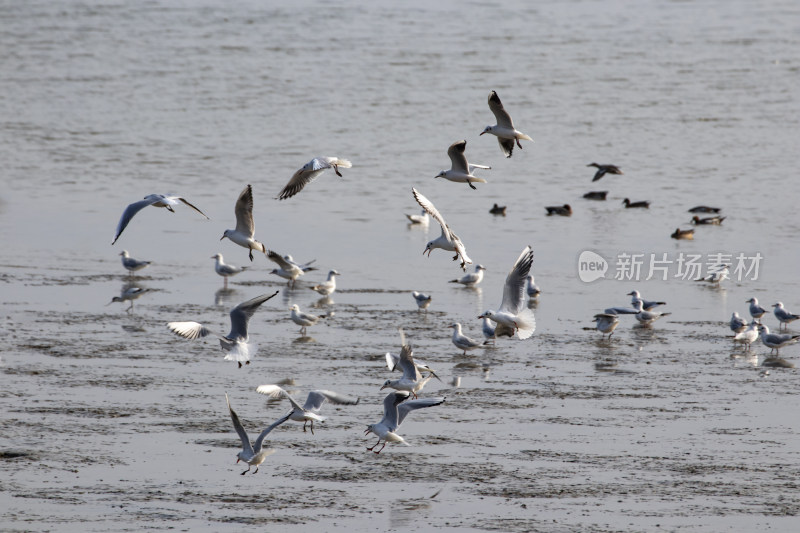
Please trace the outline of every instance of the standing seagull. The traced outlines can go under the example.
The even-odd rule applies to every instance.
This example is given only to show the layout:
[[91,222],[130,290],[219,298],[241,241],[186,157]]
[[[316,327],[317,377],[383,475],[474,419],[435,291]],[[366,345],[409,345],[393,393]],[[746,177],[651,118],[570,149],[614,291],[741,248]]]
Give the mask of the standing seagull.
[[662,312],[648,311],[644,310],[642,299],[634,299],[633,304],[636,311],[635,317],[642,325],[649,325],[651,324],[660,318],[671,314],[670,312],[660,313]]
[[417,392],[421,391],[425,385],[433,376],[433,372],[428,376],[423,378],[417,366],[414,361],[412,348],[408,344],[404,344],[401,348],[401,352],[397,364],[403,372],[403,376],[399,379],[395,380],[386,379],[380,390],[387,388],[392,388],[398,390],[406,391],[412,394],[417,399]]
[[[227,336],[216,335],[219,339],[222,350],[226,352],[224,360],[236,360],[241,369],[242,363],[249,364],[251,355],[255,354],[258,346],[249,344],[248,325],[250,319],[258,308],[266,301],[277,295],[279,291],[269,295],[265,294],[242,303],[233,308],[230,313],[231,329]],[[199,322],[187,321],[185,322],[171,322],[166,325],[173,333],[190,340],[201,338],[213,333]]]
[[301,326],[300,334],[305,336],[308,326],[312,326],[319,322],[319,320],[328,316],[326,313],[318,316],[300,311],[299,306],[295,304],[288,309],[291,311],[290,318],[296,324]]
[[210,257],[216,260],[215,265],[215,272],[224,278],[224,287],[227,288],[228,282],[228,277],[235,275],[249,268],[245,266],[240,267],[224,263],[223,255],[218,253]]
[[602,313],[594,315],[594,322],[596,322],[596,329],[602,333],[604,338],[607,333],[609,339],[618,325],[619,325],[619,319],[617,314]]
[[427,310],[432,300],[432,296],[416,291],[412,291],[412,295],[415,299],[418,306],[418,309]]
[[784,308],[784,304],[782,302],[778,302],[775,304],[773,304],[775,317],[779,320],[779,329],[785,325],[788,330],[788,324],[795,320],[800,319],[800,315],[794,314],[789,312]]
[[483,272],[487,269],[482,265],[477,265],[474,272],[466,274],[459,279],[450,280],[450,283],[459,283],[465,286],[469,287],[473,287],[479,284],[482,280],[484,275]]
[[758,328],[760,324],[756,321],[752,321],[749,326],[736,334],[733,338],[734,342],[740,343],[745,345],[744,348],[746,351],[750,351],[751,345],[759,336],[759,332]]
[[[384,416],[379,423],[368,425],[365,434],[374,433],[379,437],[375,445],[366,449],[377,454],[383,450],[387,442],[401,443],[409,447],[409,444],[395,432],[407,415],[413,410],[435,406],[444,403],[445,397],[416,399],[408,401],[409,393],[404,391],[396,391],[387,395],[384,400]],[[378,451],[373,450],[383,439],[384,444]]]
[[627,294],[627,295],[632,296],[631,303],[634,307],[637,300],[641,300],[643,309],[648,311],[658,306],[662,305],[666,305],[666,302],[660,301],[649,301],[641,298],[640,294],[637,289]]
[[333,157],[319,157],[311,160],[298,170],[294,174],[287,184],[281,191],[278,197],[281,200],[289,198],[300,192],[306,185],[312,181],[326,169],[333,168],[337,176],[342,177],[338,169],[339,167],[351,169],[352,165],[350,161]]
[[302,275],[308,270],[315,270],[315,267],[308,267],[308,265],[299,265],[291,259],[291,256],[287,256],[283,257],[270,249],[267,254],[268,259],[278,264],[280,268],[278,269],[274,269],[271,273],[276,274],[289,280],[287,284],[290,288],[294,288],[294,285],[297,278]]
[[123,267],[129,271],[129,275],[132,277],[134,272],[142,269],[150,265],[152,263],[149,261],[137,260],[130,257],[127,250],[123,250],[120,254]]
[[736,334],[741,333],[746,327],[747,329],[748,324],[745,320],[738,315],[738,312],[733,312],[729,325],[730,329]]
[[481,165],[473,165],[469,164],[465,155],[466,140],[462,140],[454,143],[449,147],[447,153],[451,161],[451,169],[440,171],[435,178],[441,177],[454,182],[467,183],[474,191],[476,188],[472,182],[487,183],[485,179],[473,176],[472,171],[477,168],[482,169],[489,169],[492,167]]
[[759,305],[757,298],[753,297],[751,299],[745,302],[750,304],[749,309],[752,318],[757,319],[761,318],[766,312],[766,309]]
[[405,215],[409,221],[410,225],[419,225],[427,227],[429,223],[429,217],[426,211],[423,208],[420,215],[411,215],[407,214]]
[[541,292],[539,286],[535,282],[533,275],[528,275],[527,280],[526,291],[530,299],[537,299]]
[[456,253],[452,260],[456,260],[460,257],[462,270],[466,271],[466,264],[472,264],[472,260],[468,257],[464,246],[461,240],[449,227],[432,202],[422,195],[416,189],[412,188],[412,193],[415,199],[425,211],[429,213],[441,226],[441,235],[436,239],[428,242],[423,253],[428,252],[428,257],[434,248],[439,248],[448,251],[455,251]]
[[502,151],[507,158],[511,157],[515,142],[520,149],[523,149],[519,139],[534,141],[531,137],[515,129],[511,117],[505,110],[496,92],[492,91],[489,96],[488,101],[489,107],[496,118],[497,124],[492,126],[487,126],[480,135],[487,133],[497,136]]
[[273,449],[262,449],[264,439],[274,428],[288,420],[290,415],[288,414],[275,422],[260,433],[254,444],[251,444],[250,440],[237,415],[231,406],[226,392],[226,400],[234,428],[241,440],[242,444],[242,451],[238,452],[237,457],[237,462],[244,461],[249,465],[247,470],[240,474],[244,475],[249,471],[252,466],[256,467],[254,474],[258,472],[258,468],[268,456],[276,451]]
[[290,420],[304,423],[303,430],[306,433],[306,426],[310,421],[310,432],[314,435],[314,421],[322,422],[326,419],[318,414],[326,400],[334,404],[347,405],[357,405],[361,399],[347,397],[328,390],[312,390],[308,395],[305,404],[302,406],[286,391],[277,385],[261,385],[255,390],[259,393],[267,395],[273,398],[278,398],[283,396],[289,400],[293,408],[291,412],[287,415]]
[[466,355],[467,351],[480,347],[483,343],[467,336],[462,333],[462,327],[460,323],[454,323],[450,326],[453,330],[453,334],[451,340],[454,345],[459,349],[463,350],[463,355]]
[[158,194],[152,194],[147,196],[143,200],[129,204],[124,211],[119,221],[114,239],[111,244],[113,245],[118,239],[131,220],[136,214],[147,206],[160,207],[165,208],[170,212],[174,213],[173,207],[182,203],[196,211],[207,219],[209,218],[199,209],[180,196],[169,196]]
[[332,294],[336,289],[336,285],[335,276],[341,275],[335,270],[330,270],[328,274],[327,280],[319,284],[309,287],[313,290],[324,296],[328,296]]
[[488,318],[497,324],[496,335],[501,336],[505,335],[510,336],[516,333],[520,339],[527,339],[534,333],[536,325],[535,317],[532,311],[525,306],[524,295],[526,283],[531,267],[533,259],[533,252],[530,246],[527,246],[520,255],[506,278],[502,301],[498,311],[488,310],[477,318]]
[[780,348],[798,342],[800,339],[800,335],[780,334],[771,334],[768,327],[765,325],[759,325],[758,327],[763,344],[770,349],[778,354]]
[[253,200],[252,185],[248,185],[240,194],[235,206],[236,226],[235,230],[226,229],[220,241],[227,237],[236,244],[248,249],[250,261],[253,261],[253,250],[257,250],[266,254],[266,249],[264,244],[254,239]]
[[592,180],[593,182],[601,179],[605,174],[622,175],[624,174],[617,166],[609,164],[603,164],[591,163],[586,166],[598,168]]

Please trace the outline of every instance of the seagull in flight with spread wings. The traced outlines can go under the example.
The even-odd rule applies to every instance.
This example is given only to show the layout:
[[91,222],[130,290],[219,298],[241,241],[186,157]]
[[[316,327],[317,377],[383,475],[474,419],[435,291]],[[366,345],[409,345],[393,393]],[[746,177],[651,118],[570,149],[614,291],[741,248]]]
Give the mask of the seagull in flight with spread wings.
[[423,253],[427,252],[429,257],[433,249],[438,248],[448,251],[453,251],[457,253],[452,260],[456,260],[460,257],[462,270],[466,271],[466,264],[472,264],[472,260],[467,255],[464,245],[461,240],[450,228],[432,202],[420,193],[414,188],[412,188],[412,193],[415,199],[424,210],[440,224],[441,228],[441,234],[438,238],[428,242]]

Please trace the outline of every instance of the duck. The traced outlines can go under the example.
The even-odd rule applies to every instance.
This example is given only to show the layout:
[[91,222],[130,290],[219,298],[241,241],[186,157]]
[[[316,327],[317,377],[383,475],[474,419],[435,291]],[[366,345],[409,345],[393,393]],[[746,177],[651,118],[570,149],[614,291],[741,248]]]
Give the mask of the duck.
[[572,212],[571,206],[569,204],[565,204],[562,206],[550,206],[546,207],[547,212],[547,216],[557,215],[564,216],[571,216]]
[[598,164],[593,162],[587,165],[587,167],[593,167],[598,168],[592,180],[593,182],[599,180],[606,174],[622,175],[624,174],[621,169],[615,165],[609,164]]
[[622,201],[626,208],[649,208],[650,202],[648,201],[643,201],[631,202],[627,197]]
[[609,191],[591,191],[584,194],[582,198],[593,200],[599,200],[604,201]]
[[678,227],[672,235],[671,233],[671,238],[677,239],[692,240],[694,239],[694,229],[682,230]]
[[688,210],[688,212],[693,213],[707,213],[716,214],[720,212],[722,208],[718,208],[702,205],[696,206]]
[[695,215],[690,222],[696,225],[721,225],[723,221],[726,217],[715,216],[711,217],[707,217],[701,218]]
[[494,215],[505,216],[506,214],[506,210],[507,206],[500,206],[496,203],[495,202],[493,206],[489,211],[489,213]]

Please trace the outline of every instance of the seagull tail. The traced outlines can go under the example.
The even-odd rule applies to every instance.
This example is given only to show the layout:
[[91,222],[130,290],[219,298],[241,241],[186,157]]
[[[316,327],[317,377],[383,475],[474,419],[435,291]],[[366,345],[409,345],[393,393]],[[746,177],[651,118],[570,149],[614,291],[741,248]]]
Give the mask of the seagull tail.
[[339,167],[346,168],[352,168],[352,163],[348,160],[342,159],[338,159],[338,158],[330,162],[331,165],[335,165]]
[[520,134],[518,138],[518,139],[525,140],[527,140],[533,142],[533,139],[529,136],[527,134],[521,133]]
[[517,327],[518,329],[517,334],[520,339],[526,339],[532,336],[536,328],[536,323],[535,316],[532,310],[526,308],[517,315]]
[[488,183],[487,179],[476,177],[470,177],[466,180],[470,183]]

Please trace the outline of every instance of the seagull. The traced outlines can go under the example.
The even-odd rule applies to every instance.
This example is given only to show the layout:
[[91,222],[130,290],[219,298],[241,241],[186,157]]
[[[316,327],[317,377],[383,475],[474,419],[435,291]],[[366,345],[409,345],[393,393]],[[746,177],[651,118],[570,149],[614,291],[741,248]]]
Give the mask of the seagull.
[[547,216],[559,215],[562,216],[571,216],[572,212],[571,206],[569,204],[565,204],[562,206],[549,206],[544,208],[547,210]]
[[294,288],[295,281],[298,277],[303,275],[306,271],[317,270],[313,267],[309,267],[310,263],[304,265],[300,265],[293,261],[291,256],[282,256],[270,249],[267,253],[267,258],[278,264],[280,268],[271,270],[270,274],[275,274],[288,280],[287,284],[290,288]]
[[800,319],[800,315],[794,314],[786,311],[782,302],[778,302],[772,305],[774,308],[774,313],[775,317],[779,320],[779,329],[785,325],[788,330],[788,324],[795,320]]
[[[395,442],[410,446],[396,431],[405,418],[411,411],[443,404],[446,398],[442,397],[417,399],[407,401],[410,393],[403,391],[397,391],[388,394],[384,400],[384,416],[379,423],[368,425],[365,434],[373,433],[378,436],[378,443],[366,449],[377,454],[383,450],[387,442]],[[383,440],[384,444],[379,450],[375,451],[376,446]]]
[[591,191],[584,194],[582,198],[593,200],[597,200],[602,201],[606,200],[606,197],[609,191]]
[[619,324],[619,319],[617,314],[602,313],[594,315],[594,322],[596,322],[596,329],[602,333],[603,335],[608,334],[608,340],[610,338],[616,328]]
[[433,204],[426,197],[419,193],[416,189],[412,188],[412,193],[415,199],[425,211],[439,223],[441,227],[441,234],[438,238],[427,243],[426,247],[423,253],[428,252],[428,257],[434,248],[439,248],[448,251],[455,251],[456,255],[453,258],[454,261],[461,257],[461,265],[462,270],[466,271],[466,264],[472,264],[472,260],[467,256],[465,248],[459,237],[453,232],[452,232],[442,216]]
[[489,211],[490,214],[504,216],[506,215],[506,212],[507,206],[500,206],[496,203],[494,203],[492,208]]
[[687,211],[693,213],[711,213],[715,214],[720,212],[721,208],[712,207],[702,205],[691,208]]
[[328,316],[326,313],[318,316],[300,311],[299,306],[295,304],[288,309],[291,311],[290,319],[296,324],[301,326],[300,334],[305,336],[308,326],[312,326],[319,322],[319,320]]
[[343,405],[357,405],[360,401],[359,397],[354,399],[328,390],[312,390],[308,395],[305,403],[302,407],[288,392],[277,385],[270,384],[257,386],[256,392],[275,398],[283,396],[289,400],[293,408],[291,412],[287,415],[288,419],[295,421],[304,423],[303,430],[306,433],[306,426],[310,421],[310,432],[314,435],[314,421],[322,422],[326,418],[319,415],[319,411],[327,399],[331,403]]
[[636,300],[641,300],[643,305],[644,310],[648,311],[660,305],[666,305],[666,302],[660,301],[649,301],[641,298],[640,294],[637,289],[627,294],[627,295],[632,296],[631,303],[634,307],[636,304]]
[[800,339],[800,335],[780,334],[771,334],[768,327],[765,325],[759,325],[758,327],[763,344],[767,347],[771,349],[771,354],[773,350],[779,355],[779,349],[785,346],[796,343]]
[[524,306],[524,294],[526,279],[529,274],[533,259],[533,252],[530,246],[527,246],[518,258],[506,278],[502,301],[498,310],[487,310],[477,318],[488,318],[497,324],[496,334],[500,336],[515,332],[520,339],[527,339],[534,333],[536,325],[535,316],[531,310]]
[[[390,372],[396,370],[399,364],[400,356],[387,352],[385,355],[387,365],[390,371]],[[429,372],[432,376],[441,382],[441,379],[429,365],[419,360],[414,359],[414,363],[418,371],[422,372],[423,371]],[[403,328],[398,328],[401,338],[401,346],[406,345],[405,334]]]
[[328,296],[332,294],[336,289],[336,285],[335,276],[341,275],[335,270],[330,270],[328,274],[327,280],[319,284],[309,287],[313,290],[324,296]]
[[130,257],[127,250],[124,250],[119,254],[122,258],[122,263],[123,267],[129,271],[129,275],[133,277],[133,272],[140,270],[150,265],[151,261],[136,260],[136,259]]
[[227,288],[228,281],[228,277],[232,276],[244,271],[250,267],[244,266],[240,267],[223,263],[223,254],[218,253],[210,257],[216,260],[215,265],[215,272],[224,278],[224,287]]
[[126,207],[119,221],[114,239],[111,244],[113,245],[118,239],[131,220],[136,214],[147,206],[160,207],[164,208],[174,213],[173,207],[182,203],[196,211],[207,219],[209,218],[199,209],[190,203],[184,198],[176,196],[169,196],[158,194],[150,194],[142,200],[132,203]]
[[483,183],[488,183],[485,179],[472,175],[473,169],[492,169],[489,166],[469,164],[465,155],[466,140],[462,140],[454,143],[449,147],[447,153],[451,161],[451,170],[441,170],[434,178],[442,177],[450,181],[462,183],[467,183],[469,187],[475,190],[474,182]]
[[301,191],[306,185],[312,181],[326,169],[333,168],[337,176],[342,177],[342,175],[339,171],[339,167],[344,168],[351,168],[352,165],[350,161],[333,157],[317,157],[306,163],[303,167],[296,171],[292,177],[286,185],[281,191],[277,199],[283,200],[292,197]]
[[423,378],[417,366],[414,362],[412,349],[409,344],[404,344],[401,349],[398,365],[403,372],[403,376],[397,380],[386,379],[380,390],[387,388],[392,388],[398,390],[407,391],[417,398],[417,392],[421,391],[427,382],[431,379],[431,375]]
[[767,311],[766,309],[759,305],[757,298],[753,297],[751,299],[745,302],[750,304],[749,308],[749,312],[754,319],[758,319],[762,317]]
[[730,329],[736,334],[740,333],[747,328],[748,324],[744,319],[739,316],[738,312],[733,312],[729,325]]
[[274,453],[275,449],[263,449],[262,445],[265,437],[275,428],[289,419],[290,415],[286,415],[269,426],[260,433],[254,444],[251,444],[250,440],[237,415],[231,406],[226,392],[226,400],[234,428],[241,440],[242,444],[242,451],[238,452],[237,457],[237,463],[242,460],[248,464],[248,469],[241,473],[242,476],[249,472],[252,466],[256,467],[254,474],[258,473],[258,468],[264,461],[266,457]]
[[487,339],[483,344],[487,344],[490,342],[495,345],[496,341],[496,328],[492,324],[489,318],[484,317],[482,320],[482,330],[483,336]]
[[492,126],[487,126],[480,135],[487,133],[497,136],[497,139],[502,151],[507,158],[511,157],[515,142],[521,150],[522,146],[519,141],[526,140],[533,142],[533,139],[527,135],[515,129],[511,117],[505,110],[496,92],[492,91],[489,96],[488,101],[489,107],[496,119],[497,124]]
[[733,338],[734,342],[740,343],[745,345],[745,350],[749,351],[753,342],[759,338],[759,332],[758,328],[760,324],[756,321],[752,321],[748,326],[737,333]]
[[116,302],[123,302],[130,301],[130,306],[126,310],[126,312],[130,312],[134,306],[133,301],[141,297],[145,293],[150,291],[152,289],[147,289],[134,286],[135,287],[129,287],[123,290],[120,296],[113,297],[111,301],[106,306]]
[[624,204],[626,208],[649,208],[650,202],[648,201],[642,201],[632,202],[627,198],[625,198],[622,203]]
[[459,349],[463,350],[463,355],[466,355],[467,351],[477,348],[483,345],[483,343],[479,341],[466,336],[462,332],[462,327],[460,323],[454,323],[450,326],[453,330],[453,334],[451,340],[454,345]]
[[621,175],[625,174],[616,165],[608,164],[598,164],[593,162],[587,165],[587,167],[593,167],[598,168],[592,180],[593,182],[601,179],[605,174]]
[[706,282],[713,284],[718,285],[723,281],[728,278],[729,270],[729,265],[714,265],[708,269],[711,271],[705,276],[701,278],[696,279],[695,281],[699,281]]
[[692,218],[691,223],[698,225],[721,225],[726,217],[722,216],[717,216],[707,217],[701,218],[696,215]]
[[528,275],[527,280],[526,291],[530,299],[536,299],[540,295],[541,291],[538,285],[535,284],[534,277],[533,275]]
[[236,226],[235,230],[226,229],[221,239],[228,238],[235,243],[249,250],[249,259],[253,262],[253,256],[252,251],[257,250],[266,254],[266,249],[264,244],[254,239],[253,202],[252,185],[248,185],[240,194],[235,206]]
[[469,287],[473,287],[479,284],[482,280],[484,275],[483,273],[486,269],[484,266],[479,264],[480,265],[476,265],[475,270],[473,273],[466,274],[459,279],[455,279],[448,281],[451,283],[459,283],[465,286]]
[[677,240],[694,240],[694,229],[682,230],[679,228],[677,228],[674,233],[670,235],[672,239],[673,238]]
[[429,223],[429,217],[427,212],[423,208],[420,215],[411,215],[407,214],[405,215],[410,222],[410,224],[415,224],[427,227]]
[[243,362],[249,365],[251,355],[255,354],[258,346],[249,344],[248,325],[250,319],[259,307],[265,302],[277,295],[279,290],[270,295],[265,294],[241,303],[232,309],[230,313],[231,329],[229,333],[224,336],[212,332],[200,323],[191,321],[177,322],[171,322],[167,324],[168,329],[177,335],[190,340],[206,337],[212,333],[218,337],[222,350],[226,352],[224,359],[237,361],[240,369]]
[[415,299],[419,309],[427,310],[432,300],[432,296],[416,291],[412,291],[412,295]]
[[633,303],[634,307],[637,312],[635,317],[641,324],[645,325],[649,325],[662,317],[667,316],[671,314],[670,312],[663,313],[659,312],[653,312],[644,310],[643,303],[641,299],[636,299]]

